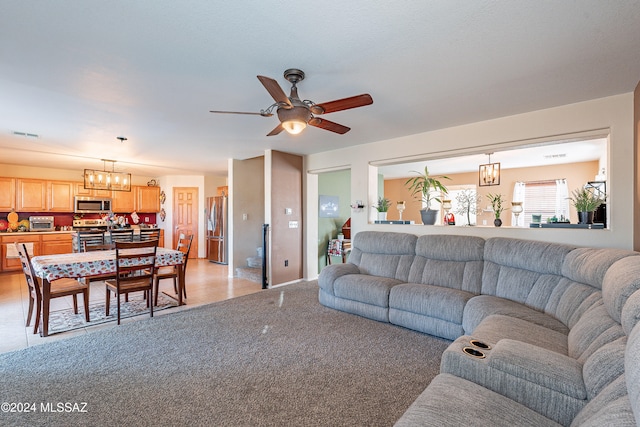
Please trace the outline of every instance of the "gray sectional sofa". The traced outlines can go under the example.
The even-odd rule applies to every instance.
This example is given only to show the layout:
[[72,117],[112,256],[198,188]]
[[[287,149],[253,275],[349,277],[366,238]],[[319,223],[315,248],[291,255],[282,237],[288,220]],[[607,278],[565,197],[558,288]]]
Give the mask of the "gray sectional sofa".
[[517,239],[446,235],[415,236],[411,234],[365,231],[354,236],[351,254],[347,263],[328,266],[319,275],[319,301],[326,306],[452,340],[451,344],[443,354],[439,374],[397,422],[397,426],[456,426],[461,425],[526,426],[610,426],[640,425],[640,371],[640,290],[640,253],[615,249],[579,248],[561,244]]

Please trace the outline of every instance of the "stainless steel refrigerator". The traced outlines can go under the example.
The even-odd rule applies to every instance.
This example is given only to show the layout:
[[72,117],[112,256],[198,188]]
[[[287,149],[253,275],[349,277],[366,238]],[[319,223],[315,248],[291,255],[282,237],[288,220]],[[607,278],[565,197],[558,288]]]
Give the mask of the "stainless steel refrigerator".
[[227,264],[227,244],[228,232],[227,209],[227,196],[207,197],[207,256],[209,261],[222,264]]

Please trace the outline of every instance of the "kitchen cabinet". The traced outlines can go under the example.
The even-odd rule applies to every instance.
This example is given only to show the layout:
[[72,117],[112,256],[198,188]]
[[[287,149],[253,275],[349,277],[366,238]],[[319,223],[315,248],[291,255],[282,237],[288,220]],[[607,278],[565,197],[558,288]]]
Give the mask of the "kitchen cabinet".
[[132,191],[113,191],[112,202],[112,211],[115,213],[130,213],[135,211],[135,197],[136,193],[135,191],[135,187],[132,187]]
[[24,179],[20,178],[16,180],[16,193],[17,197],[16,204],[16,212],[42,212],[47,210],[47,181],[34,179]]
[[92,194],[92,190],[84,188],[84,182],[75,182],[74,185],[74,196],[91,196]]
[[135,187],[136,197],[136,203],[135,208],[136,212],[141,213],[155,213],[160,211],[160,188],[155,186],[149,186],[145,187],[139,186],[141,187]]
[[47,187],[47,211],[54,212],[73,212],[74,208],[74,183],[61,181],[49,181]]
[[27,244],[27,247],[29,254],[35,256],[40,255],[40,235],[27,233],[9,233],[0,237],[1,244],[2,270],[3,272],[12,271],[21,271],[22,269],[21,263],[16,251],[13,249],[14,242]]
[[8,212],[16,208],[16,182],[15,178],[10,178],[0,177],[0,211],[4,212]]
[[55,234],[45,234],[41,235],[41,242],[40,249],[42,255],[51,255],[56,254],[71,253],[73,252],[72,243],[72,233],[57,233]]

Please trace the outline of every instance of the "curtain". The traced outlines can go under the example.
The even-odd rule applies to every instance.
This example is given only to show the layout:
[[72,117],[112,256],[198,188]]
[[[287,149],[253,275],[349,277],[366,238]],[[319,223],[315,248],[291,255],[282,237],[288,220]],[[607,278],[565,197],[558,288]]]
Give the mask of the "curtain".
[[[523,210],[524,210],[525,190],[525,182],[516,182],[514,186],[514,190],[513,194],[512,201],[517,202],[523,202]],[[511,222],[512,226],[524,226],[524,211],[516,219],[516,215],[512,213],[512,217]]]
[[569,197],[568,188],[567,184],[566,179],[557,179],[556,182],[556,204],[555,202],[556,210],[556,217],[560,220],[569,218]]

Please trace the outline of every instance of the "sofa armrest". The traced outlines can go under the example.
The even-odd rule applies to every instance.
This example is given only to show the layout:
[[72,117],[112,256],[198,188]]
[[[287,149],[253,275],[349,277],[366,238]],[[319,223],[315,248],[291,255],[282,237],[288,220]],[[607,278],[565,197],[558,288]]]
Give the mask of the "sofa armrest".
[[[463,335],[454,341],[443,353],[441,361],[441,373],[449,373],[475,383],[513,400],[563,425],[570,425],[571,421],[587,402],[587,393],[582,374],[582,364],[566,355],[515,340],[503,339],[495,343],[487,342],[491,348],[485,349],[470,344],[474,337]],[[465,347],[475,350],[471,355],[466,352]],[[482,357],[476,357],[478,351]]]
[[530,383],[536,384],[578,399],[587,399],[587,393],[582,374],[582,364],[568,356],[530,344],[510,339],[501,339],[487,357],[489,367]]
[[333,285],[334,283],[339,277],[350,274],[359,274],[360,272],[359,268],[354,264],[348,263],[343,264],[335,264],[326,266],[320,273],[318,280],[318,286],[330,295],[335,295]]

